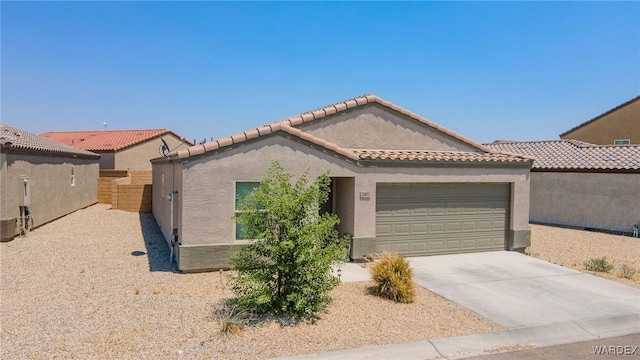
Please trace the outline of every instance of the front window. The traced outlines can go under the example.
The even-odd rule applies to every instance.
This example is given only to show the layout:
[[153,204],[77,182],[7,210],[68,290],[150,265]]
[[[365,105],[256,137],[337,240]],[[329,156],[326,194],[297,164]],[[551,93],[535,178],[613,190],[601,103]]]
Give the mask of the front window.
[[75,186],[75,166],[72,166],[71,169],[71,186]]
[[[240,202],[249,194],[261,184],[258,182],[236,182],[235,189],[235,215],[237,215],[241,212],[238,209]],[[245,225],[235,223],[235,238],[238,240],[243,240],[248,239],[244,236],[245,230]]]
[[614,145],[630,145],[630,139],[617,139],[615,140],[614,141]]

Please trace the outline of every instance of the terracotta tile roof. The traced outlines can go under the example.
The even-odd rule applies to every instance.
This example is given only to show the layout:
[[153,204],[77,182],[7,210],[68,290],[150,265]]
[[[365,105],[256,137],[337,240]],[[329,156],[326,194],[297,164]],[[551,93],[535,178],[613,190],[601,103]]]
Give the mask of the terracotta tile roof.
[[[283,131],[306,140],[310,140],[313,136],[296,128],[298,125],[320,119],[346,110],[351,109],[368,104],[376,103],[398,112],[412,119],[457,139],[482,151],[489,153],[496,152],[496,151],[479,143],[473,141],[392,103],[372,94],[367,94],[358,97],[333,104],[265,125],[244,132],[208,142],[177,151],[169,155],[170,157],[187,158],[225,147],[279,131]],[[327,144],[326,140],[315,138],[312,142],[319,144]],[[333,144],[329,144],[334,148],[339,148],[340,151],[344,150]]]
[[10,148],[20,149],[41,152],[62,154],[94,158],[99,159],[99,155],[79,148],[70,146],[44,137],[33,134],[5,124],[0,124],[0,146]]
[[463,152],[445,151],[426,151],[420,150],[416,151],[402,150],[352,150],[361,160],[394,160],[417,161],[444,162],[487,162],[520,163],[531,162],[531,158],[512,154],[486,153]]
[[640,96],[638,96],[617,106],[591,119],[568,130],[558,136],[562,137],[576,130],[593,122],[622,108],[627,106],[636,101],[640,100]]
[[552,141],[512,142],[497,142],[485,145],[503,153],[510,153],[521,154],[534,157],[533,170],[613,170],[640,170],[640,145],[617,146],[613,145],[595,145],[575,140],[556,140]]
[[81,131],[48,132],[41,135],[42,136],[73,146],[92,151],[118,151],[169,133],[174,135],[179,138],[181,137],[167,129],[143,129],[139,130],[115,130]]
[[495,151],[491,153],[481,151],[475,152],[434,151],[390,150],[347,149],[291,126],[286,123],[278,123],[259,128],[254,132],[246,132],[244,136],[236,135],[220,140],[197,145],[176,152],[170,156],[182,158],[203,154],[207,152],[212,151],[259,136],[280,131],[316,145],[355,161],[367,160],[372,161],[417,161],[440,162],[478,162],[523,163],[532,161],[529,157],[512,154],[502,154]]

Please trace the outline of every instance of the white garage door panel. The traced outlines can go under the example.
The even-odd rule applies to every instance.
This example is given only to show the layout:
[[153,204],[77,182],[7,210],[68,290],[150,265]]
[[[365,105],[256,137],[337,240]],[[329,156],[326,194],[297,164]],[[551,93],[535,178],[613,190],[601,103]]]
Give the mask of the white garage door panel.
[[427,255],[505,249],[509,202],[509,184],[379,184],[377,188],[376,236],[377,252],[389,251],[407,255]]

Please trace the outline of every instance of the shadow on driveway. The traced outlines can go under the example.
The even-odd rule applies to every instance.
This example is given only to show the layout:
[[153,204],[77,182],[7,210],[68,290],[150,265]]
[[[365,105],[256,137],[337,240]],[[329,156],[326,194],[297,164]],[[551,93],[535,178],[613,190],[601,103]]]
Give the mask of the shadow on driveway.
[[[175,262],[170,261],[170,249],[163,236],[155,219],[151,213],[139,213],[139,217],[146,250],[146,254],[148,258],[149,270],[153,272],[170,272],[179,273]],[[134,252],[131,255],[138,256],[145,254],[135,254],[140,252]]]

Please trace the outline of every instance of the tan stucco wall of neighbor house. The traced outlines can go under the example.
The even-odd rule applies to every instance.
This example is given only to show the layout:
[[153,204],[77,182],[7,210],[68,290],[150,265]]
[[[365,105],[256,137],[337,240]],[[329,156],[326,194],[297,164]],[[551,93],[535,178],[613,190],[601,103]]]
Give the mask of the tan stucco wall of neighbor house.
[[100,155],[100,170],[111,170],[115,169],[115,152],[113,151],[93,151],[96,153]]
[[[19,217],[19,206],[23,205],[24,177],[29,177],[30,201],[29,207],[33,220],[33,226],[39,226],[77,210],[97,203],[97,181],[99,169],[98,159],[90,159],[30,154],[31,153],[8,153],[3,155],[2,180],[2,204],[0,218],[5,224]],[[71,167],[75,166],[75,185],[71,185]]]
[[[159,137],[147,141],[127,148],[116,152],[115,156],[114,167],[113,169],[122,170],[151,170],[150,160],[162,156],[160,149],[162,142]],[[172,150],[183,142],[177,137],[171,134],[162,135],[162,136]]]
[[640,100],[635,101],[596,120],[561,136],[562,139],[573,139],[599,145],[609,145],[614,144],[614,140],[621,139],[630,139],[631,144],[640,144]]
[[[234,240],[234,225],[230,218],[234,213],[235,181],[258,181],[264,174],[271,159],[275,159],[289,171],[298,176],[308,169],[310,178],[314,178],[329,170],[332,177],[354,177],[354,188],[345,203],[353,202],[353,228],[354,246],[359,246],[358,255],[365,249],[373,249],[375,245],[376,199],[376,183],[450,182],[469,183],[510,183],[512,187],[512,206],[510,223],[511,239],[517,244],[505,244],[509,249],[528,245],[529,195],[529,165],[452,165],[439,164],[426,167],[418,166],[394,167],[380,166],[359,166],[332,153],[300,143],[297,138],[285,137],[280,133],[218,153],[198,158],[192,158],[184,166],[181,195],[182,217],[180,236],[182,244],[178,252],[178,266],[183,271],[213,269],[226,266],[227,251],[247,242]],[[154,165],[154,215],[158,211],[158,220],[166,237],[166,210],[161,211],[155,201],[159,194],[155,188],[159,177],[163,172],[167,183],[168,165]],[[370,197],[360,198],[360,192],[367,192]]]
[[393,149],[416,150],[458,151],[473,151],[478,150],[470,145],[438,131],[414,120],[410,120],[404,115],[376,104],[371,104],[327,118],[301,125],[299,128],[304,131],[345,148],[368,149]]
[[628,232],[632,232],[634,224],[640,223],[640,202],[637,197],[640,192],[640,174],[604,173],[535,172],[531,172],[531,206],[530,213],[531,221],[536,222],[572,226]]

